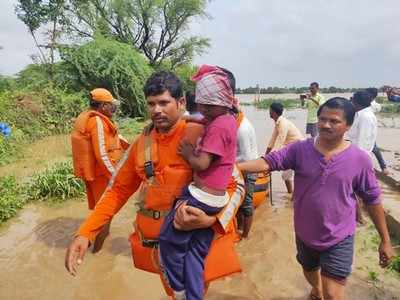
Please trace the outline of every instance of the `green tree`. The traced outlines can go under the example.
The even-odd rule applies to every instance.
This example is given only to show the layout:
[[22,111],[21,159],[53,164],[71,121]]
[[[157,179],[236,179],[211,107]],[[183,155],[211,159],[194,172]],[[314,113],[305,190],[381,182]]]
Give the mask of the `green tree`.
[[205,17],[206,0],[70,0],[66,7],[65,22],[70,31],[75,33],[82,37],[93,37],[98,33],[131,45],[146,56],[152,66],[159,66],[163,61],[168,60],[174,68],[178,65],[190,62],[194,55],[202,53],[209,45],[208,39],[195,36],[187,36],[188,24],[196,17]]
[[27,26],[28,30],[32,37],[40,53],[40,59],[43,63],[47,63],[46,57],[38,42],[36,34],[37,30],[44,24],[47,17],[47,11],[42,0],[19,0],[15,10],[18,18]]
[[98,87],[103,87],[109,89],[121,102],[121,108],[124,115],[135,117],[145,115],[145,101],[143,92],[143,88],[145,81],[152,71],[145,58],[132,47],[132,46],[109,39],[100,37],[81,46],[61,48],[60,53],[65,65],[66,77],[75,78],[78,82],[77,86],[82,89],[89,90]]
[[[50,68],[49,69],[51,76],[53,73],[53,68],[55,61],[55,53],[57,46],[57,41],[61,33],[64,19],[64,14],[67,0],[18,0],[18,3],[15,8],[17,16],[27,27],[29,32],[33,38],[34,42],[40,53],[39,58],[43,64],[49,64]],[[37,32],[42,30],[45,37],[45,44],[39,44],[37,36]]]

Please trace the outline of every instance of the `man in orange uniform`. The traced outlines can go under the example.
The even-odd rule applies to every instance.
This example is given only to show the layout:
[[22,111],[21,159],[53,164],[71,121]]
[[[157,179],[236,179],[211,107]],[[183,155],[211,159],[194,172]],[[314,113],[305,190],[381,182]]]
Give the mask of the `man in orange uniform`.
[[[94,240],[101,227],[108,222],[119,210],[136,190],[141,187],[138,197],[138,205],[139,209],[136,216],[135,230],[130,239],[134,263],[137,268],[147,271],[160,274],[162,278],[158,262],[158,238],[164,217],[173,206],[176,197],[180,195],[182,188],[192,181],[192,171],[186,161],[177,154],[177,149],[181,141],[186,139],[193,144],[197,143],[203,132],[202,124],[188,123],[181,119],[181,112],[185,104],[181,81],[172,73],[163,71],[154,74],[148,79],[144,88],[147,104],[154,127],[149,133],[143,133],[130,147],[121,162],[106,191],[92,213],[81,226],[76,237],[67,250],[65,261],[65,265],[70,274],[75,275],[77,266],[81,263],[90,242]],[[232,223],[232,218],[235,214],[244,194],[243,181],[235,168],[236,183],[231,185],[230,200],[223,211],[218,216],[208,216],[202,210],[182,204],[177,209],[174,225],[178,230],[193,230],[199,228],[206,228],[212,226],[219,234],[213,242],[205,263],[205,278],[206,282],[241,271],[240,266],[234,247],[235,232]],[[163,279],[167,293],[171,296],[171,291]]]
[[[73,156],[74,172],[76,176],[82,178],[85,183],[89,209],[93,210],[96,204],[101,197],[105,190],[109,181],[114,173],[116,165],[122,156],[124,149],[128,148],[128,143],[118,135],[118,129],[116,125],[111,119],[116,110],[118,102],[107,89],[99,88],[90,91],[90,109],[81,113],[75,122],[71,138]],[[101,248],[104,241],[109,232],[110,222],[107,222],[94,242],[93,253],[98,252]]]

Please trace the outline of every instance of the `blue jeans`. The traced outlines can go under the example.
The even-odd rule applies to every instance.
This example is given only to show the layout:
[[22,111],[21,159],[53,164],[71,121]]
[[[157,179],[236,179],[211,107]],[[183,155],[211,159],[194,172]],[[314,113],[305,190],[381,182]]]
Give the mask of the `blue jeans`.
[[247,174],[245,180],[245,192],[246,190],[245,196],[243,202],[239,208],[239,210],[245,217],[249,217],[253,215],[254,208],[253,201],[253,195],[254,193],[255,185],[257,178],[257,174]]
[[379,148],[375,143],[374,147],[372,151],[374,154],[378,162],[381,169],[382,170],[386,169],[386,167],[387,167],[384,159]]

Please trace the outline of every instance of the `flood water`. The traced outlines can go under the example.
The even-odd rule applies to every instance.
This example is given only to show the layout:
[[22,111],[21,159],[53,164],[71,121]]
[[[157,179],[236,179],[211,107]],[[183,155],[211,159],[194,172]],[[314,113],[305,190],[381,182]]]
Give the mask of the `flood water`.
[[[113,220],[110,236],[101,252],[95,255],[88,253],[75,278],[71,277],[64,269],[64,258],[65,250],[77,228],[87,213],[86,203],[77,199],[55,206],[36,204],[29,205],[15,218],[0,227],[0,299],[38,299],[42,300],[67,299],[81,300],[88,299],[140,299],[153,300],[166,299],[157,276],[134,269],[127,238],[132,230],[134,207],[131,200]],[[285,192],[279,174],[273,174],[273,208],[268,204],[264,204],[256,210],[253,229],[249,239],[239,243],[237,247],[243,267],[243,273],[212,283],[206,300],[251,300],[255,299],[294,300],[307,299],[309,288],[303,278],[295,257],[295,251],[291,204]],[[363,246],[369,234],[368,227],[362,227],[359,231],[355,259],[354,272],[348,283],[347,292],[347,299],[367,300],[378,299],[400,299],[400,279],[379,270],[376,252],[364,250]],[[268,117],[267,112],[258,110],[251,106],[244,106],[245,113],[255,126],[259,143],[259,153],[264,152],[274,123]],[[293,110],[285,114],[304,132],[305,113],[300,110]],[[384,186],[384,197],[400,200],[400,194]],[[377,272],[381,282],[373,283],[367,278],[370,271]]]

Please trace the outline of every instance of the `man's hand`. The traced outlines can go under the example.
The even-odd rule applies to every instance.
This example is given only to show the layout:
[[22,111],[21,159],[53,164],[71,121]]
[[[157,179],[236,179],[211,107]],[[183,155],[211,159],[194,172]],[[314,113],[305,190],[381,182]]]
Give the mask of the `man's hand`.
[[194,147],[189,141],[183,140],[178,147],[178,154],[182,156],[185,160],[189,160],[189,159],[194,153]]
[[268,147],[266,151],[267,154],[271,152],[272,148],[270,147]]
[[382,268],[386,267],[390,264],[391,260],[395,255],[395,254],[390,242],[381,242],[379,246],[378,253],[379,251],[379,263]]
[[75,276],[77,272],[77,266],[81,264],[83,261],[84,256],[89,246],[89,240],[86,238],[82,236],[77,236],[72,242],[67,250],[65,258],[65,266],[68,272],[73,276]]
[[208,216],[205,212],[200,209],[190,206],[186,205],[186,203],[183,203],[176,208],[176,212],[174,220],[174,227],[179,230],[188,231],[198,229],[211,227],[216,221],[216,216]]

